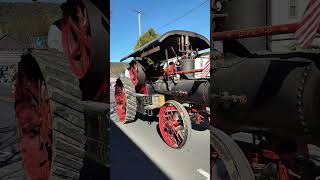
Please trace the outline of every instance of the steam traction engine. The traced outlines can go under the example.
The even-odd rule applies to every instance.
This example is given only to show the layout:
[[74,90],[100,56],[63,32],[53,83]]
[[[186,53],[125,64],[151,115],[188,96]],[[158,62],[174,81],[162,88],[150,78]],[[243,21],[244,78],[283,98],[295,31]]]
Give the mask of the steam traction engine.
[[117,79],[115,86],[115,99],[117,116],[120,122],[125,123],[133,122],[141,115],[152,117],[157,117],[159,120],[159,128],[164,141],[169,146],[173,148],[182,148],[186,143],[191,132],[191,121],[197,124],[208,125],[209,119],[209,113],[208,109],[209,103],[208,99],[209,81],[208,77],[195,78],[195,73],[203,72],[203,69],[195,69],[195,59],[199,56],[198,52],[209,48],[209,41],[204,37],[196,33],[185,31],[171,31],[166,33],[157,39],[145,45],[122,60],[132,57],[135,59],[130,62],[129,70],[129,77],[121,77]]
[[105,113],[108,109],[106,104],[109,99],[108,82],[109,68],[108,64],[109,56],[108,50],[109,44],[109,9],[108,5],[98,0],[68,0],[60,6],[63,13],[62,18],[53,24],[48,35],[51,48],[47,49],[31,49],[22,56],[18,66],[18,70],[15,88],[15,107],[20,158],[10,174],[25,175],[26,179],[38,180],[57,179],[105,179],[107,175],[107,169],[108,165],[106,140],[107,128]]

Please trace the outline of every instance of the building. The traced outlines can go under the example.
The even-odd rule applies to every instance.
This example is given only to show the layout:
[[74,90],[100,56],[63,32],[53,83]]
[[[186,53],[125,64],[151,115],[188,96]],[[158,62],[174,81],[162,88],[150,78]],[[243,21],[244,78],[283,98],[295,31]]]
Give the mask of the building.
[[26,46],[21,43],[18,42],[14,39],[10,37],[6,34],[2,34],[1,36],[0,34],[0,83],[12,83],[15,79],[15,75],[17,71],[18,62],[20,61],[21,57],[21,56],[26,48]]
[[[209,52],[201,54],[198,58],[195,59],[195,69],[203,69],[205,66],[207,62],[208,60],[209,62]],[[203,77],[203,73],[202,72],[198,72],[196,73],[195,74],[195,78],[201,78]]]
[[[233,30],[265,26],[282,24],[297,23],[301,21],[304,11],[306,7],[310,0],[248,0],[234,1],[236,0],[228,2],[225,6],[225,15],[226,13],[225,21],[224,30]],[[275,35],[267,37],[260,37],[241,39],[239,41],[246,46],[249,50],[254,51],[275,50],[288,51],[290,46],[294,45],[296,41],[293,34],[284,34],[282,35]],[[320,45],[319,36],[314,41],[313,45]],[[220,43],[214,43],[218,45]]]
[[[270,14],[271,25],[283,24],[300,22],[303,16],[304,11],[306,7],[310,0],[272,0],[270,6],[271,13]],[[289,46],[295,44],[295,40],[292,33],[287,35],[277,35],[270,37],[269,43],[270,49],[275,50],[286,50]],[[320,46],[320,37],[319,34],[315,40],[314,39],[313,45],[315,45]]]

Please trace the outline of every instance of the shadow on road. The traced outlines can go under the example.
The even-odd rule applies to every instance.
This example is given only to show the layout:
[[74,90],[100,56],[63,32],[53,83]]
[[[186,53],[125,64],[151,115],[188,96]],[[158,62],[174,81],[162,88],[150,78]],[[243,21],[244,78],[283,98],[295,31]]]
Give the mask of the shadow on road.
[[90,160],[92,159],[86,157],[84,160],[84,166],[81,172],[79,180],[100,180],[107,179],[109,176],[110,178],[110,168],[108,167],[103,166],[99,164],[93,160]]
[[[139,120],[147,122],[151,124],[152,123],[157,123],[156,128],[158,134],[161,138],[164,143],[165,143],[165,142],[161,134],[159,127],[158,121],[158,117],[150,117],[146,115],[139,114],[135,115],[137,116],[136,119],[140,119]],[[210,125],[209,121],[203,121],[200,123],[199,124],[194,121],[192,121],[191,124],[193,130],[200,131],[204,131],[209,129]]]
[[110,156],[111,160],[110,178],[113,179],[125,180],[136,179],[141,179],[164,180],[169,180],[169,177],[157,167],[157,165],[153,163],[141,149],[133,142],[130,139],[127,135],[123,133],[121,129],[115,125],[112,121],[111,126],[111,152]]

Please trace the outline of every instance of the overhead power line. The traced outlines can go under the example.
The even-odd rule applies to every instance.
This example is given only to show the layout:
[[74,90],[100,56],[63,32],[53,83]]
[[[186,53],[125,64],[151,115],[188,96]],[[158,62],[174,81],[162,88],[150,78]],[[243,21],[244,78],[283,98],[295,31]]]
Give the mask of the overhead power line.
[[209,0],[206,0],[204,1],[198,5],[194,7],[180,16],[174,19],[163,25],[158,27],[158,28],[155,29],[158,30],[159,30],[169,25],[174,23],[179,20],[183,18],[194,11],[206,4]]
[[[180,16],[174,19],[163,25],[158,27],[159,28],[154,29],[157,31],[169,25],[174,23],[188,15],[198,9],[205,5],[208,1],[211,1],[209,0],[205,0],[198,5],[189,10]],[[128,55],[125,53],[129,53],[127,52],[137,43],[135,43],[126,50],[125,51],[123,54]],[[209,12],[209,7],[208,10]]]

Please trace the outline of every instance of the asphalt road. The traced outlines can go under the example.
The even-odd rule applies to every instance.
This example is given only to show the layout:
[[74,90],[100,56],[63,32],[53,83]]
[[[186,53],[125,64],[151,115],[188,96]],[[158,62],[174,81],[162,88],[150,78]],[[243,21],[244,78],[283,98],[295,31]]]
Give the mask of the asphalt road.
[[[112,118],[111,132],[111,179],[119,179],[123,180],[140,179],[165,180],[167,179],[180,180],[204,180],[209,179],[209,167],[210,163],[209,154],[209,137],[210,133],[209,130],[202,131],[192,130],[189,142],[182,150],[173,149],[166,145],[157,131],[158,122],[149,123],[140,119],[132,123],[126,124],[122,124],[114,119],[116,118]],[[113,117],[114,113],[110,116]]]

